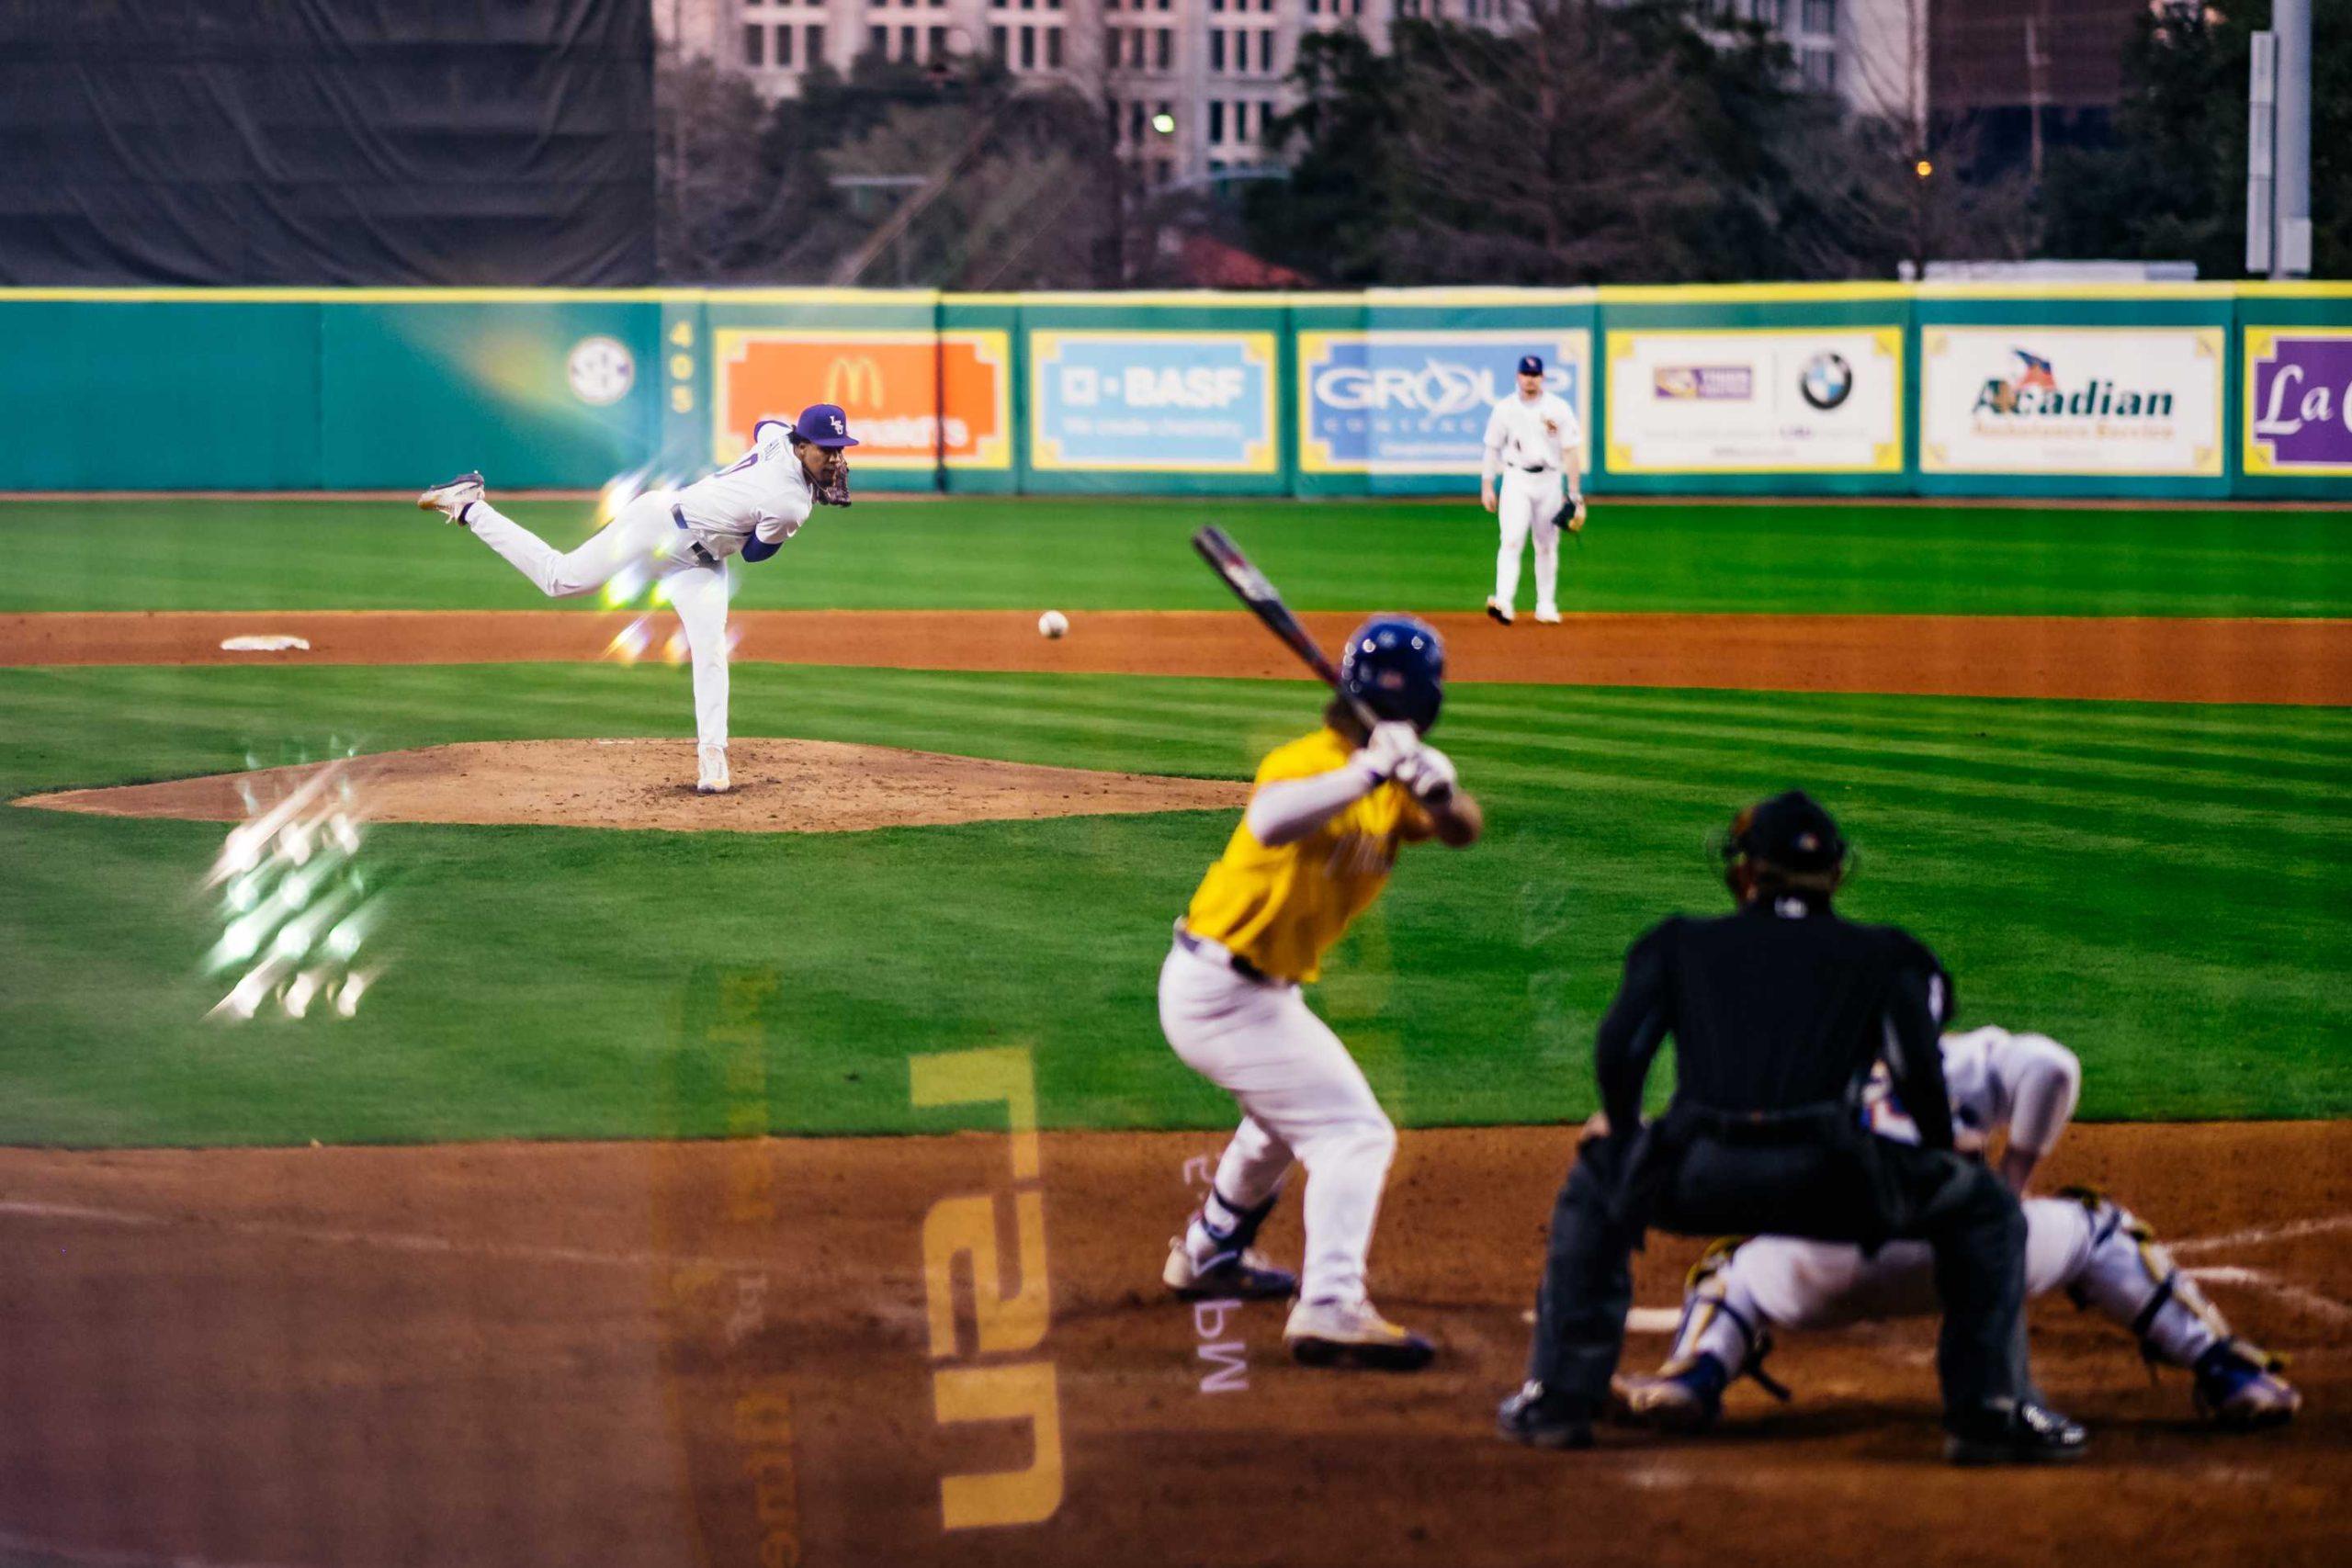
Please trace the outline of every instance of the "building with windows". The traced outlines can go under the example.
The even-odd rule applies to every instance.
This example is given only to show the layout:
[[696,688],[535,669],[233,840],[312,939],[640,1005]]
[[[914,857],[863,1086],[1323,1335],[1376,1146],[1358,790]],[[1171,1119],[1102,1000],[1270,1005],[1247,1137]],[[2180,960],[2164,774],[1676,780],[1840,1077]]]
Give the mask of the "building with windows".
[[[1353,28],[1381,50],[1396,19],[1436,17],[1496,28],[1507,26],[1518,0],[651,0],[662,46],[739,69],[771,98],[797,93],[802,73],[821,61],[843,74],[867,51],[919,65],[989,52],[1017,75],[1062,82],[1105,104],[1111,137],[1147,184],[1191,183],[1255,169],[1271,162],[1265,128],[1288,104],[1283,84],[1302,38],[1316,31]],[[2077,107],[2120,92],[2120,58],[2136,0],[1721,0],[1726,10],[1761,22],[1787,41],[1802,81],[1860,111],[1925,127],[1931,116],[1971,113],[2042,94],[2041,102]]]
[[770,98],[795,95],[804,73],[821,61],[844,75],[867,51],[922,65],[985,51],[1019,75],[1062,82],[1104,103],[1113,141],[1147,184],[1169,185],[1250,171],[1271,161],[1264,136],[1269,120],[1287,105],[1283,85],[1301,38],[1312,32],[1351,27],[1383,49],[1392,17],[1442,17],[1499,27],[1511,0],[651,0],[662,47],[689,56],[703,55],[741,73]]

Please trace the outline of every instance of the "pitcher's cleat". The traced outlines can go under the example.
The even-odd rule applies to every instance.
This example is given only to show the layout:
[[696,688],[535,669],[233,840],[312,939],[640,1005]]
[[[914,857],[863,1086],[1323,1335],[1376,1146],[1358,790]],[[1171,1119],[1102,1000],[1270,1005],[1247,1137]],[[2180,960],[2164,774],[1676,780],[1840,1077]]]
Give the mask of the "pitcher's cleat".
[[1193,1262],[1182,1236],[1172,1239],[1163,1272],[1163,1282],[1180,1300],[1234,1299],[1254,1300],[1286,1299],[1295,1292],[1298,1281],[1294,1274],[1272,1266],[1255,1247],[1216,1254],[1205,1265]]
[[705,745],[698,748],[699,772],[695,790],[701,794],[727,793],[731,787],[728,766],[726,747]]
[[1502,1402],[1497,1413],[1497,1430],[1505,1438],[1526,1446],[1556,1450],[1574,1450],[1593,1447],[1594,1438],[1591,1420],[1563,1397],[1553,1393],[1537,1382],[1530,1381]]
[[1562,618],[1559,610],[1555,606],[1546,606],[1539,605],[1534,612],[1533,618],[1539,625],[1560,625]]
[[1945,1456],[1950,1462],[1963,1466],[2072,1462],[2085,1457],[2087,1438],[2084,1428],[2051,1409],[2030,1401],[2020,1401],[2011,1406],[1988,1406],[1958,1422],[1947,1420]]
[[1425,1368],[1434,1357],[1435,1348],[1428,1339],[1384,1319],[1367,1300],[1302,1302],[1294,1308],[1283,1329],[1285,1341],[1298,1363],[1311,1367],[1350,1367],[1408,1372]]
[[1508,626],[1514,623],[1514,610],[1491,595],[1486,602],[1485,610],[1487,615],[1502,626]]
[[1721,1360],[1711,1353],[1702,1353],[1684,1365],[1669,1365],[1653,1377],[1613,1379],[1611,1393],[1624,1421],[1672,1433],[1697,1433],[1712,1426],[1720,1415],[1723,1394],[1729,1380]]
[[417,505],[421,510],[442,512],[447,521],[466,526],[465,509],[473,502],[482,499],[484,492],[483,477],[479,471],[471,471],[426,490],[418,497]]
[[2301,1405],[2301,1393],[2278,1374],[2284,1364],[2276,1358],[2235,1338],[2224,1338],[2208,1348],[2193,1366],[2193,1398],[2199,1413],[2217,1427],[2233,1430],[2251,1430],[2287,1424]]

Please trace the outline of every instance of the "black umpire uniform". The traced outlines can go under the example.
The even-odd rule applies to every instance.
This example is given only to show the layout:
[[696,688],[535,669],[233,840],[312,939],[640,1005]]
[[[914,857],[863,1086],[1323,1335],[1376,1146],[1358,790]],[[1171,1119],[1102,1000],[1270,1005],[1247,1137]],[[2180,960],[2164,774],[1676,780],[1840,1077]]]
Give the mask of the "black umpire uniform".
[[[1725,846],[1726,879],[1741,907],[1721,919],[1668,918],[1629,950],[1622,987],[1598,1031],[1597,1066],[1608,1132],[1586,1140],[1555,1204],[1526,1386],[1501,1407],[1503,1435],[1541,1447],[1584,1447],[1607,1404],[1631,1298],[1630,1258],[1649,1225],[1692,1235],[1778,1234],[1877,1247],[1900,1236],[1929,1242],[1944,1314],[1938,1352],[1951,1458],[1977,1462],[2068,1458],[2081,1451],[2082,1430],[2037,1404],[2027,1371],[2023,1322],[2025,1223],[2017,1200],[1984,1164],[1955,1155],[1938,1034],[1950,1011],[1949,983],[1932,953],[1903,930],[1847,922],[1829,908],[1847,859],[1837,824],[1809,797],[1794,790],[1739,813]],[[1878,1138],[1864,1130],[1860,1095],[1874,1062],[1884,1058],[1922,1139],[1917,1147]],[[1676,1040],[1678,1087],[1665,1115],[1645,1128],[1640,1117],[1644,1079],[1666,1035]]]

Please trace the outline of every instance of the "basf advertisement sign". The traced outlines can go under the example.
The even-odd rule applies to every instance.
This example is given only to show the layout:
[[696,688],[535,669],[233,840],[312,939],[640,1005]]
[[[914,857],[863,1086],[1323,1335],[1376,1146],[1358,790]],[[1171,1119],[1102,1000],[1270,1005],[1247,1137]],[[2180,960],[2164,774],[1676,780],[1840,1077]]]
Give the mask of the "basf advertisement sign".
[[1276,426],[1276,340],[1269,332],[1112,332],[1038,330],[1029,336],[1032,384],[1031,465],[1039,471],[1116,470],[1268,475],[1281,471]]

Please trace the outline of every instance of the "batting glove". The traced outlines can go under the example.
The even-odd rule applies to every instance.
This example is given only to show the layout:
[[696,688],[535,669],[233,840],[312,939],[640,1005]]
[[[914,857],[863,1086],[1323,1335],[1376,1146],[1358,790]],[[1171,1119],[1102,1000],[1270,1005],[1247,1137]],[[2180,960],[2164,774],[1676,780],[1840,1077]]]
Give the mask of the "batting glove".
[[1408,722],[1392,720],[1377,724],[1373,729],[1365,746],[1355,754],[1354,761],[1368,768],[1375,778],[1385,780],[1396,776],[1399,766],[1422,749],[1418,731]]
[[1398,765],[1393,776],[1395,782],[1404,785],[1418,802],[1430,806],[1441,805],[1451,796],[1458,782],[1456,768],[1444,753],[1432,747],[1422,745]]

